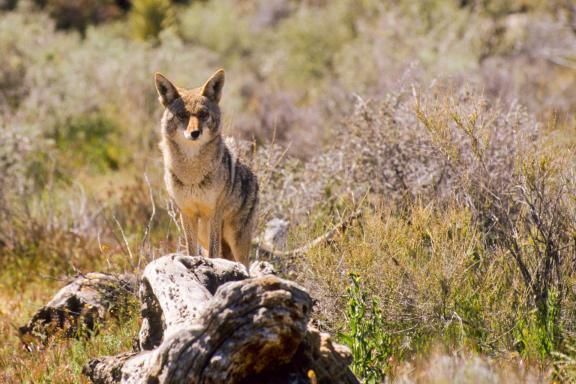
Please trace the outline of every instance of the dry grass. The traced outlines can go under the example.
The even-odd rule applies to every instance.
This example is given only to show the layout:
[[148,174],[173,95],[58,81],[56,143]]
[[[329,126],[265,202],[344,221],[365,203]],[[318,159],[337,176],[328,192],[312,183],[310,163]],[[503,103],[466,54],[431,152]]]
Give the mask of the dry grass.
[[[81,374],[83,365],[91,358],[95,356],[112,355],[132,349],[132,341],[137,335],[139,325],[136,316],[126,316],[117,322],[113,322],[89,339],[82,339],[60,340],[50,345],[45,349],[30,352],[21,345],[17,335],[16,327],[26,322],[38,307],[46,303],[54,292],[61,286],[62,282],[51,280],[47,278],[27,285],[23,294],[17,297],[10,295],[2,295],[0,329],[4,338],[0,351],[0,380],[4,383],[90,383]],[[134,313],[138,312],[134,307]]]
[[455,353],[449,354],[436,351],[429,356],[404,363],[396,368],[394,383],[403,384],[415,383],[436,384],[457,382],[458,383],[492,384],[501,383],[522,383],[531,384],[547,382],[548,371],[539,369],[534,366],[528,365],[520,358],[514,355],[496,360],[467,353]]

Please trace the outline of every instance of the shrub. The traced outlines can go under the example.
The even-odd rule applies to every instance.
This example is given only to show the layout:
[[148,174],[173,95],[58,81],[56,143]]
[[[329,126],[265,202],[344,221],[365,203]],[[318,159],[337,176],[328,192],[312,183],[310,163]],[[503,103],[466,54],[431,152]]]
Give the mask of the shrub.
[[5,125],[0,128],[0,215],[6,214],[10,205],[7,200],[9,196],[15,193],[20,194],[26,193],[29,188],[29,182],[25,177],[29,163],[27,161],[33,152],[34,148],[34,138],[30,138],[19,132],[18,127],[13,127]]
[[369,298],[367,293],[362,290],[360,276],[350,273],[350,285],[347,289],[348,306],[346,313],[346,325],[349,331],[339,334],[340,340],[351,349],[353,358],[352,371],[366,383],[380,383],[384,380],[387,369],[388,359],[393,355],[392,337],[386,333],[385,326],[378,300],[374,298]]
[[321,79],[333,70],[334,57],[343,46],[355,36],[354,20],[350,11],[353,3],[345,0],[333,1],[324,8],[301,7],[291,18],[283,20],[278,26],[278,35],[268,44],[268,50],[272,50],[273,54],[268,59],[275,70],[279,72],[274,74],[274,78],[280,78],[288,87],[301,88],[310,91],[316,81]]
[[[311,251],[301,267],[306,271],[307,280],[302,282],[320,299],[319,317],[327,327],[339,329],[336,319],[346,316],[341,310],[345,305],[342,298],[346,284],[343,276],[351,270],[360,276],[366,288],[378,298],[387,332],[398,332],[403,341],[402,353],[415,349],[431,337],[441,337],[449,324],[459,325],[458,316],[464,316],[465,302],[471,303],[475,297],[482,300],[482,316],[489,319],[489,314],[511,298],[508,294],[499,296],[499,279],[503,278],[501,273],[493,273],[503,266],[501,259],[489,262],[484,256],[478,232],[472,224],[469,212],[458,210],[456,206],[439,208],[416,204],[396,208],[377,205],[373,214],[368,210],[363,218],[330,244]],[[474,335],[472,327],[476,324],[491,324],[477,321],[478,315],[471,309],[466,309],[467,313],[474,316],[473,321],[463,323],[472,328],[464,334]],[[315,233],[322,232],[326,225],[326,213],[312,216],[319,223]],[[297,232],[296,237],[301,242],[315,234],[303,235]],[[489,297],[499,297],[498,303],[488,303]],[[481,284],[483,291],[474,295],[474,290]],[[460,343],[460,334],[455,342]],[[474,341],[472,336],[466,343]]]
[[[571,274],[573,267],[565,264],[574,248],[571,238],[575,229],[571,219],[576,216],[576,208],[569,196],[575,192],[569,165],[560,160],[555,161],[533,148],[518,129],[521,119],[506,126],[515,130],[504,135],[502,128],[494,130],[498,120],[484,120],[479,110],[470,111],[467,115],[457,110],[441,111],[442,118],[433,112],[427,112],[417,107],[419,116],[424,125],[437,137],[442,152],[450,163],[461,188],[459,192],[468,204],[483,231],[484,240],[488,245],[497,244],[505,248],[517,266],[526,289],[530,292],[525,299],[527,307],[537,310],[541,318],[548,319],[555,308],[550,307],[549,293],[555,290],[559,292],[554,305],[562,306],[567,275]],[[452,138],[459,133],[466,137],[469,147],[466,151]],[[505,146],[493,146],[498,136],[507,141],[513,140]]]
[[174,21],[174,15],[171,6],[170,0],[135,0],[132,5],[130,16],[134,33],[137,38],[145,40],[150,39],[158,39],[161,31],[171,26]]
[[562,336],[560,325],[560,305],[558,295],[556,291],[552,290],[547,294],[547,302],[545,308],[531,310],[522,317],[520,317],[514,329],[515,343],[516,348],[524,357],[536,357],[544,360],[560,349]]
[[11,10],[15,8],[18,2],[18,0],[0,0],[0,11],[3,10]]
[[250,32],[248,20],[239,13],[239,8],[233,0],[218,0],[206,2],[195,2],[184,11],[179,19],[179,28],[180,34],[184,40],[205,47],[219,55],[221,61],[230,64],[239,58],[246,55],[251,47],[253,48],[258,37]]
[[0,47],[0,51],[4,53],[1,59],[0,66],[0,110],[5,109],[15,109],[25,94],[25,88],[23,85],[24,78],[26,73],[26,69],[20,53],[17,48],[8,43],[8,46]]
[[118,170],[122,163],[126,161],[127,154],[123,154],[118,142],[119,138],[118,128],[115,123],[98,113],[89,115],[73,116],[67,121],[55,126],[53,132],[49,133],[48,137],[54,140],[56,149],[62,162],[62,167],[85,168],[89,167],[101,172],[108,170]]
[[74,29],[84,34],[89,25],[97,24],[117,19],[122,16],[123,10],[116,0],[34,0],[37,4],[44,8],[55,21],[57,29]]

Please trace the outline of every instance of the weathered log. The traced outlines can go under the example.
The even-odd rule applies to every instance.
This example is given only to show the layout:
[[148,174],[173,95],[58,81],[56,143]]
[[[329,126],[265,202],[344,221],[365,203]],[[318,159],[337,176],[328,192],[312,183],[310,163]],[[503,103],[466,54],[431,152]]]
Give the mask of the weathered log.
[[140,298],[143,304],[142,309],[143,325],[140,332],[140,345],[143,350],[147,350],[157,347],[163,338],[170,336],[170,332],[178,332],[182,327],[192,325],[198,322],[207,302],[211,299],[217,288],[225,282],[247,279],[248,275],[244,267],[239,264],[224,259],[210,259],[177,255],[172,255],[157,259],[145,268],[140,287]]
[[19,328],[19,336],[26,348],[30,350],[43,347],[50,340],[57,336],[66,337],[77,337],[86,335],[95,330],[97,325],[126,306],[129,299],[134,296],[138,280],[133,275],[115,275],[100,273],[90,273],[75,277],[71,282],[58,291],[51,301],[43,307],[39,309],[27,324]]
[[252,264],[249,275],[243,265],[225,260],[185,256],[173,254],[157,259],[146,267],[141,280],[140,293],[143,321],[139,339],[141,351],[91,360],[84,368],[84,373],[95,383],[299,383],[310,383],[309,375],[313,372],[314,380],[320,383],[358,383],[348,368],[349,356],[345,349],[332,343],[327,335],[308,328],[312,300],[307,292],[295,283],[271,275],[272,268],[264,263]]

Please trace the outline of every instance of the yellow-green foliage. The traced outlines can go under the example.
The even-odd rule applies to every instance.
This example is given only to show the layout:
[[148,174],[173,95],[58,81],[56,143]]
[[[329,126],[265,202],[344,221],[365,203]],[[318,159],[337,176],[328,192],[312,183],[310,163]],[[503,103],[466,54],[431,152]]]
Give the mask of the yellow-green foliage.
[[548,8],[553,9],[568,5],[567,3],[561,0],[509,0],[505,1],[493,0],[480,0],[478,2],[481,10],[491,15],[498,17],[502,17],[513,13],[522,12],[528,10],[540,10]]
[[134,33],[137,38],[144,39],[157,39],[161,31],[171,26],[174,21],[174,16],[170,0],[136,0],[132,2],[132,9],[130,13],[130,16]]
[[57,125],[52,135],[59,153],[63,154],[61,161],[62,167],[89,167],[94,169],[92,170],[103,171],[118,170],[122,162],[126,160],[128,154],[122,152],[118,145],[119,138],[118,128],[114,122],[99,114],[75,116],[66,122]]
[[388,363],[393,351],[393,339],[387,331],[378,300],[363,289],[361,279],[354,273],[349,273],[350,285],[347,290],[347,301],[346,320],[349,331],[337,334],[340,341],[350,348],[353,360],[351,368],[356,375],[363,379],[365,383],[375,384],[383,381],[388,367]]
[[187,41],[207,48],[219,54],[222,61],[230,63],[247,53],[254,45],[257,35],[251,33],[249,23],[240,13],[233,0],[221,0],[209,2],[195,2],[183,12],[179,18],[179,28],[181,36]]
[[305,87],[310,86],[309,81],[317,81],[327,74],[333,67],[334,56],[343,46],[355,36],[355,29],[353,15],[353,1],[333,1],[325,8],[321,9],[307,8],[302,8],[292,17],[282,22],[278,27],[278,36],[270,43],[267,49],[276,59],[279,72],[278,76],[286,81],[293,87]]
[[522,276],[510,262],[505,249],[487,247],[482,240],[481,232],[474,223],[470,212],[455,205],[439,207],[417,203],[404,210],[379,208],[373,213],[367,212],[363,218],[332,244],[310,252],[303,266],[309,279],[301,283],[310,286],[320,299],[319,313],[328,324],[347,333],[351,323],[342,323],[341,318],[348,318],[345,313],[348,281],[347,272],[354,272],[361,278],[364,288],[380,305],[385,330],[402,341],[393,345],[392,355],[400,357],[423,349],[441,339],[446,347],[464,348],[487,353],[516,348],[521,341],[525,346],[521,351],[533,358],[542,358],[541,349],[553,350],[554,337],[548,336],[558,324],[557,314],[549,315],[543,326],[525,304],[529,296],[525,290]]

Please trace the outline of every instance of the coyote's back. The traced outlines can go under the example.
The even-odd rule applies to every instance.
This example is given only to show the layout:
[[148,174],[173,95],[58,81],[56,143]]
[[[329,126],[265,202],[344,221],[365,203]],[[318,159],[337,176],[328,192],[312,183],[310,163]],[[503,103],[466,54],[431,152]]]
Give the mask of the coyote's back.
[[160,145],[164,160],[164,176],[167,189],[181,211],[182,220],[188,251],[192,255],[197,254],[197,242],[207,249],[210,257],[222,257],[238,261],[247,265],[258,204],[258,185],[257,178],[249,168],[239,160],[227,146],[221,134],[221,116],[219,102],[224,81],[224,72],[220,69],[202,87],[189,90],[175,87],[170,81],[160,74],[156,74],[156,84],[161,103],[166,107],[161,121],[162,139]]

